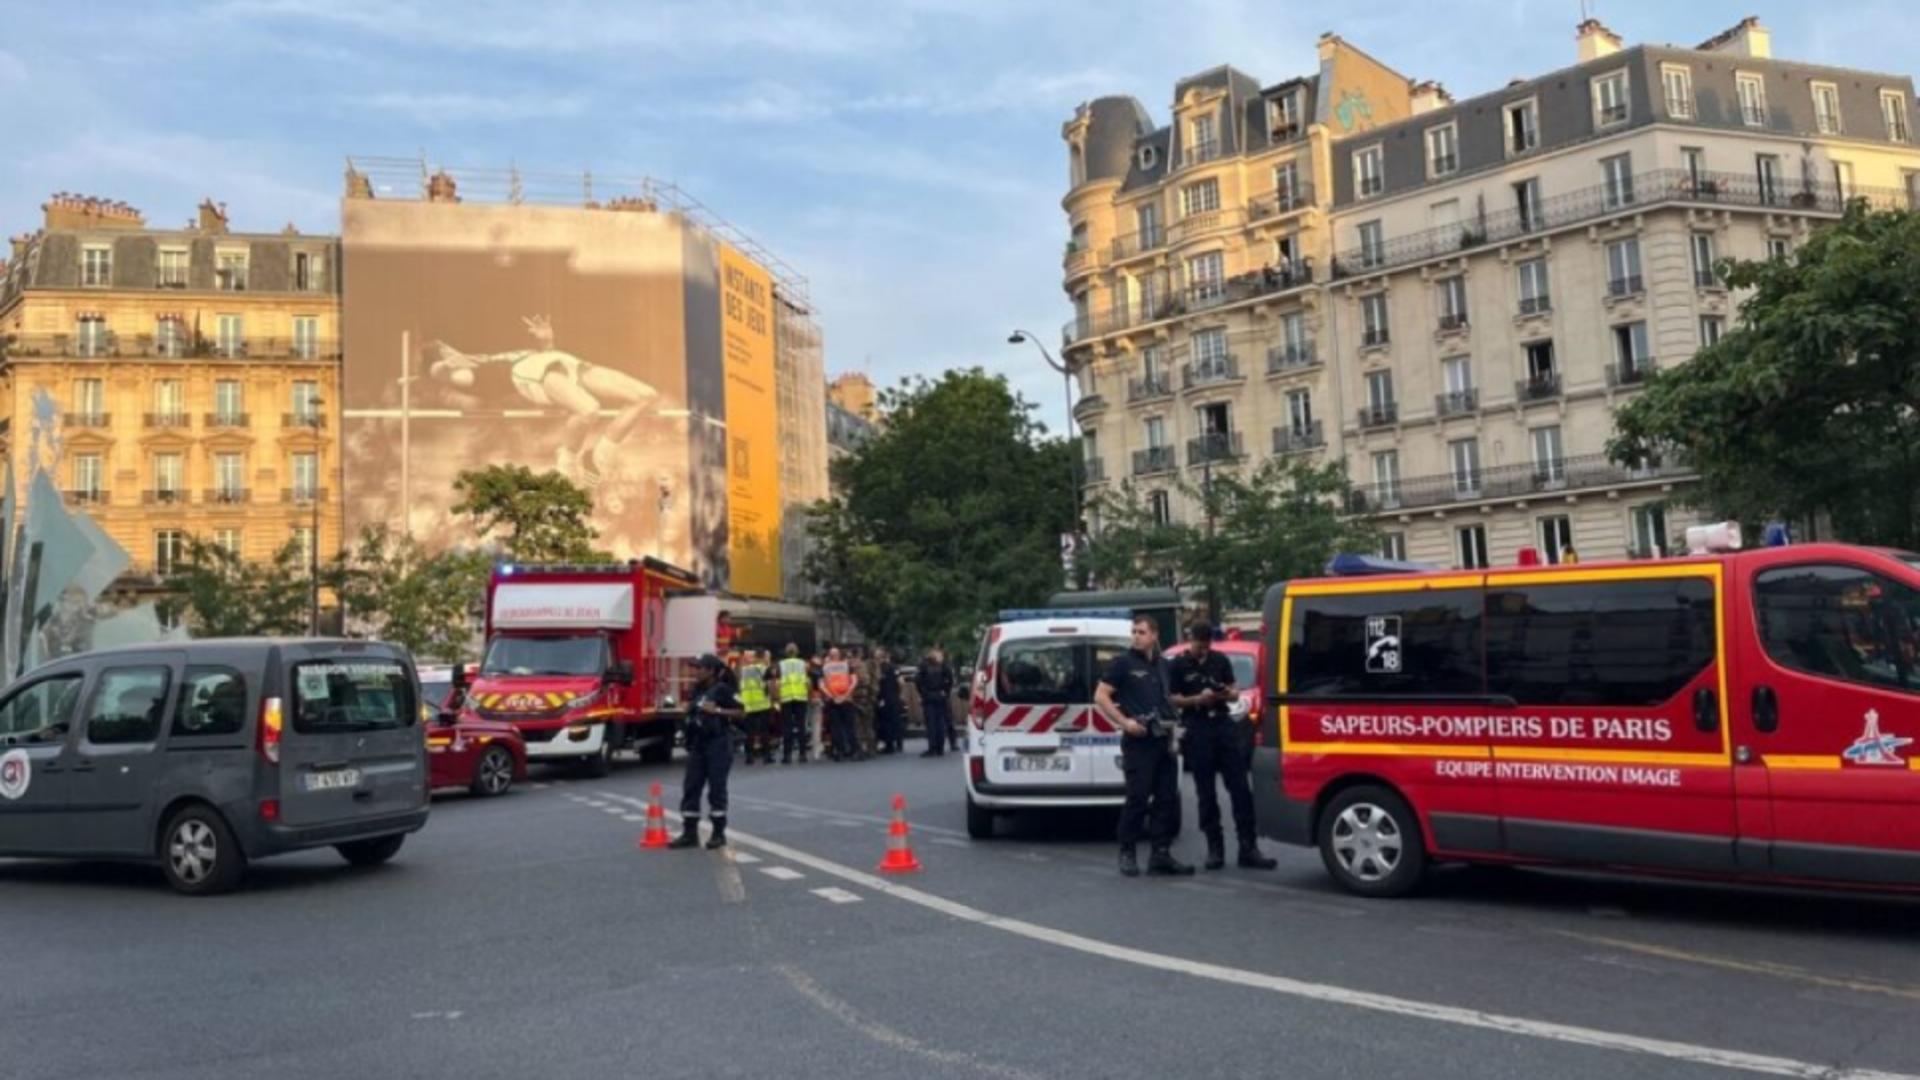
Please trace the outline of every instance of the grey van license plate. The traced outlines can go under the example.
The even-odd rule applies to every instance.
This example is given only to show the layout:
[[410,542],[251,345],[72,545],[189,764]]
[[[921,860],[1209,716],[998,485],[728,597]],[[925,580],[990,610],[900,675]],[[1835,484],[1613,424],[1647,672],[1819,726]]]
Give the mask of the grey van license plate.
[[1072,767],[1072,758],[1064,756],[1010,756],[1003,758],[1003,770],[1007,772],[1070,772]]
[[309,773],[304,777],[305,790],[312,792],[357,787],[362,776],[358,769],[344,769],[324,772]]

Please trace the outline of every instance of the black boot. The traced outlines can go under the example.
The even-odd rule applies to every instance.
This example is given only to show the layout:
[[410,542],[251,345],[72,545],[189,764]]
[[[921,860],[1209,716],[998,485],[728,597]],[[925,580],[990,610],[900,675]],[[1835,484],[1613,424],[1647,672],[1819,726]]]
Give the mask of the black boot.
[[1140,875],[1140,869],[1135,846],[1131,844],[1125,844],[1120,847],[1118,860],[1119,872],[1126,877],[1136,877]]
[[1277,860],[1263,854],[1252,840],[1241,840],[1237,861],[1239,867],[1246,869],[1271,870],[1278,868]]
[[1196,872],[1192,866],[1176,861],[1167,847],[1155,847],[1151,852],[1146,871],[1149,876],[1190,876]]
[[669,842],[668,847],[672,849],[684,849],[696,847],[699,843],[698,829],[699,821],[698,816],[688,816],[683,821],[683,830],[680,836]]
[[727,842],[725,836],[727,821],[724,817],[715,816],[712,821],[710,836],[705,846],[709,850],[716,850],[725,846]]
[[1222,836],[1208,836],[1207,841],[1207,854],[1204,865],[1205,869],[1209,871],[1215,871],[1223,869],[1225,864],[1224,845],[1224,840]]

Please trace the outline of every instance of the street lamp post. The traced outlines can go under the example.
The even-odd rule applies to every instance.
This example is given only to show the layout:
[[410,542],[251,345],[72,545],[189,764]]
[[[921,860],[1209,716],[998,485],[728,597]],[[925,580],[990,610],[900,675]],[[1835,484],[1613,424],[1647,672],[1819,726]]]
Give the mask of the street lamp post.
[[[1072,371],[1070,366],[1056,361],[1036,336],[1026,331],[1017,329],[1009,335],[1008,342],[1015,345],[1025,342],[1034,344],[1049,367],[1062,375],[1065,392],[1066,422],[1065,430],[1070,437],[1075,428],[1072,412]],[[1069,489],[1070,511],[1067,528],[1069,533],[1077,537],[1080,530],[1081,506],[1077,455],[1069,454]]]
[[[310,634],[314,637],[320,637],[320,590],[318,577],[322,502],[318,483],[320,470],[320,450],[317,444],[314,455],[315,468],[307,494],[312,504],[312,526],[309,545],[310,599]],[[310,400],[308,419],[317,426],[319,422],[320,411],[324,406],[324,399],[316,395]]]

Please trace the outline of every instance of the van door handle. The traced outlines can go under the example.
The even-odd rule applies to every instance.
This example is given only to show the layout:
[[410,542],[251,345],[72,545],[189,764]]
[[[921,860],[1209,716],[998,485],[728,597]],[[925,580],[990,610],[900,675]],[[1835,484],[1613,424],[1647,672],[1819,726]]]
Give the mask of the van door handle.
[[1762,684],[1755,686],[1751,696],[1751,704],[1753,723],[1756,730],[1763,733],[1771,733],[1777,730],[1779,722],[1777,696],[1770,686]]
[[71,767],[71,771],[76,773],[95,771],[96,766],[91,760],[82,759],[75,762]]
[[1719,729],[1719,721],[1717,696],[1712,689],[1703,687],[1696,690],[1693,700],[1694,719],[1697,730],[1706,733],[1712,733]]

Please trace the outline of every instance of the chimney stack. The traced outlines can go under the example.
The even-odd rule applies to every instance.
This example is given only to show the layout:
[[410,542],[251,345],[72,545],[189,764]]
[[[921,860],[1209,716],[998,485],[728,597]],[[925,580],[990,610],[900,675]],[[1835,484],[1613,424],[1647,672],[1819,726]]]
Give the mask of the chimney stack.
[[1437,110],[1452,105],[1455,100],[1438,81],[1429,80],[1410,84],[1411,99],[1410,106],[1413,115],[1419,115]]
[[1578,47],[1578,63],[1584,63],[1620,52],[1623,47],[1623,40],[1597,19],[1590,18],[1577,25],[1576,36]]
[[217,204],[209,198],[203,200],[198,206],[197,230],[210,235],[226,235],[229,230],[227,211],[224,203]]
[[1770,32],[1763,27],[1756,16],[1749,16],[1734,26],[1700,45],[1699,50],[1760,59],[1771,58]]
[[43,207],[44,227],[48,229],[139,229],[144,227],[144,218],[138,210],[123,202],[59,191]]
[[451,176],[443,170],[434,173],[428,180],[427,192],[428,202],[439,202],[456,203],[460,201],[457,196],[457,184]]

